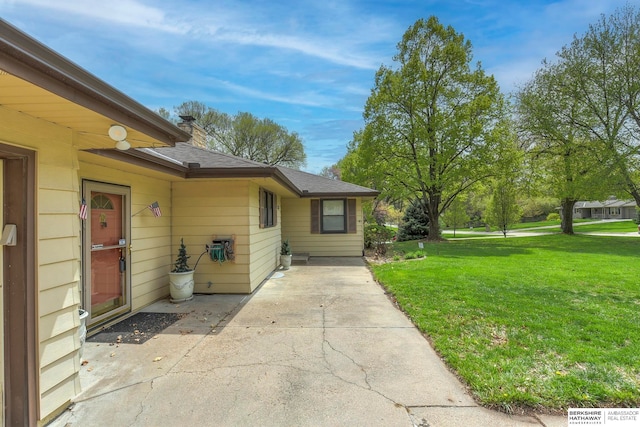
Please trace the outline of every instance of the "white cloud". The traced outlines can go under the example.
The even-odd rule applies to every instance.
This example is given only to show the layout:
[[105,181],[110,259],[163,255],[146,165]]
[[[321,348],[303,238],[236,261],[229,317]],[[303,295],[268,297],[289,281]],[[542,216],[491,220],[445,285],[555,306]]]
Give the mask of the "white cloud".
[[326,107],[335,103],[335,99],[331,97],[321,95],[315,92],[308,90],[292,95],[276,94],[236,84],[230,81],[217,80],[215,78],[213,81],[218,86],[242,96],[263,100],[287,104],[311,107]]
[[16,4],[43,8],[66,14],[78,15],[94,19],[110,22],[116,25],[123,25],[147,28],[172,33],[183,34],[189,30],[189,25],[180,24],[168,19],[166,13],[160,9],[145,5],[135,0],[108,0],[102,1],[88,0],[68,0],[62,1],[40,0],[18,0]]
[[393,27],[392,22],[372,14],[368,16],[358,15],[341,2],[331,5],[325,2],[317,3],[311,14],[307,9],[309,4],[300,5],[299,17],[290,3],[287,16],[273,16],[284,12],[270,4],[263,6],[259,3],[225,2],[216,2],[197,8],[184,4],[168,2],[148,2],[137,0],[66,0],[62,1],[42,0],[15,0],[14,5],[47,10],[60,17],[66,15],[81,16],[89,20],[103,21],[114,26],[114,32],[120,26],[144,29],[208,41],[209,45],[225,43],[289,51],[343,66],[369,70],[378,69],[381,60],[376,53],[370,53],[367,47],[377,41],[384,40]]
[[255,31],[248,31],[224,30],[216,27],[211,34],[218,41],[263,47],[268,47],[295,51],[305,55],[322,59],[333,63],[357,68],[374,70],[378,68],[378,61],[365,55],[355,55],[349,51],[340,48],[340,43],[324,40],[316,41],[303,37],[278,34],[262,34]]

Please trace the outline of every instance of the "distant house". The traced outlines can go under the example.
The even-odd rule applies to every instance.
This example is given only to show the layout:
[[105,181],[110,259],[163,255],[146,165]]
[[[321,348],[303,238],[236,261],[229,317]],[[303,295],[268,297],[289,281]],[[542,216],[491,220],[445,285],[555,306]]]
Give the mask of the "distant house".
[[636,203],[632,200],[619,200],[613,197],[605,201],[578,201],[574,206],[574,219],[581,219],[590,218],[597,219],[632,219],[636,217]]
[[79,391],[79,307],[89,312],[89,329],[129,315],[169,294],[168,275],[182,237],[194,260],[215,237],[233,237],[235,260],[223,264],[204,259],[195,273],[196,293],[251,293],[277,268],[280,243],[287,238],[294,251],[316,256],[361,256],[364,244],[362,202],[377,196],[378,191],[282,167],[271,166],[199,148],[196,128],[186,122],[179,128],[4,21],[0,20],[0,173],[1,225],[15,224],[16,238],[0,250],[0,310],[0,367],[2,374],[0,415],[5,425],[42,425],[66,408]]

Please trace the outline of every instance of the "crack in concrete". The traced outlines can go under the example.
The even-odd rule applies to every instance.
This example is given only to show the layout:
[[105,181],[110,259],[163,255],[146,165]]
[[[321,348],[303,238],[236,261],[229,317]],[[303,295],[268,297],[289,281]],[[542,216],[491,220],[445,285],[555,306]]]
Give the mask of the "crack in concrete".
[[138,420],[143,413],[144,413],[145,407],[145,402],[153,390],[154,386],[154,383],[155,379],[153,379],[147,382],[149,382],[149,390],[145,393],[144,397],[141,398],[139,406],[139,410],[137,414],[135,415],[133,425],[137,424]]
[[[330,303],[324,303],[322,306],[322,335],[323,339],[322,346],[322,352],[325,365],[332,376],[346,383],[362,389],[369,391],[378,395],[392,403],[395,407],[404,408],[407,413],[409,412],[406,406],[386,395],[372,386],[369,380],[369,373],[365,367],[357,362],[354,358],[333,346],[327,336],[326,317],[326,308],[336,300],[331,299]],[[363,380],[366,385],[366,387],[349,380],[341,376],[333,369],[333,365],[328,359],[326,347],[350,361],[353,365],[357,367],[363,375]]]

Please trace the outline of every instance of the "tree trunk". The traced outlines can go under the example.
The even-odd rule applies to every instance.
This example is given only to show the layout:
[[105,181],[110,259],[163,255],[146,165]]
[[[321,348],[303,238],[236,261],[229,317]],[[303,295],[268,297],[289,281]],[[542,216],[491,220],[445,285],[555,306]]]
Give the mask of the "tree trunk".
[[437,196],[430,197],[428,202],[429,204],[428,214],[429,218],[429,234],[427,240],[430,241],[435,241],[440,240],[439,217],[439,209],[440,201]]
[[562,233],[571,235],[574,234],[573,229],[573,210],[576,200],[572,199],[562,199],[561,205],[562,207],[562,218],[561,227]]
[[623,175],[627,189],[629,193],[634,199],[636,203],[636,206],[640,208],[640,192],[638,187],[634,181],[631,177],[627,168],[623,165],[618,165]]
[[636,188],[635,187],[631,187],[633,188],[630,188],[629,192],[634,199],[636,203],[636,206],[640,208],[640,194]]

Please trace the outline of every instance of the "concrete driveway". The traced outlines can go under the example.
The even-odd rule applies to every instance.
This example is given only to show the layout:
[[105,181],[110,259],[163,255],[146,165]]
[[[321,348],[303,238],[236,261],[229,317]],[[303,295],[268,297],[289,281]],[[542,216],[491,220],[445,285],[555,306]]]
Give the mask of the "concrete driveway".
[[151,313],[181,313],[181,318],[157,335],[142,344],[86,342],[80,379],[83,391],[76,399],[73,406],[49,425],[54,426],[179,426],[188,425],[213,426],[565,426],[566,417],[512,417],[478,407],[460,382],[447,369],[424,338],[387,297],[360,258],[312,258],[307,265],[295,265],[289,270],[276,274],[252,295],[198,295],[191,301],[179,305],[161,301],[144,310]]

